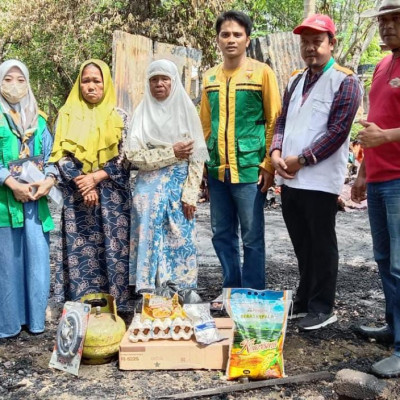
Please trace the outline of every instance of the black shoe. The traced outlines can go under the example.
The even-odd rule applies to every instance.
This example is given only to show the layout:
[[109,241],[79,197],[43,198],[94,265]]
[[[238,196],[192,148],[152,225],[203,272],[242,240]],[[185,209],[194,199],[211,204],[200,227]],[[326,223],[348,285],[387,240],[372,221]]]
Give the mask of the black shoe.
[[371,372],[379,377],[384,378],[392,378],[400,376],[400,357],[394,355],[391,356],[373,364],[371,368]]
[[362,326],[359,326],[358,331],[364,336],[368,338],[375,339],[377,343],[378,342],[381,343],[392,344],[394,341],[394,336],[390,329],[388,325],[379,328],[373,327],[369,327],[364,325],[360,325]]
[[337,321],[337,316],[333,313],[328,314],[320,313],[309,313],[299,322],[298,326],[300,330],[314,330],[319,329],[333,323]]

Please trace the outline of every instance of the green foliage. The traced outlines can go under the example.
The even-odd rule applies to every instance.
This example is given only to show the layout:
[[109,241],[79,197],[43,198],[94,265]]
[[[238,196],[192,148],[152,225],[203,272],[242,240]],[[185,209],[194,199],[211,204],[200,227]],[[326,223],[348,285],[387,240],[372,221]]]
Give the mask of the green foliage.
[[95,0],[17,0],[11,1],[5,0],[0,6],[0,28],[3,38],[0,42],[1,59],[17,58],[27,64],[31,77],[31,83],[41,108],[46,112],[54,116],[67,97],[77,75],[79,65],[87,58],[101,58],[107,62],[111,62],[111,37],[113,26],[110,22],[113,15],[112,1],[106,0],[99,2]]
[[362,126],[358,123],[353,123],[351,127],[350,133],[350,137],[351,141],[355,140],[359,132],[362,128]]
[[377,32],[376,34],[368,47],[364,53],[362,54],[360,64],[371,64],[375,65],[382,59],[384,55],[379,44],[380,40],[379,35]]
[[215,27],[214,27],[216,16],[222,12],[224,7],[230,7],[231,1],[224,2],[220,0],[205,1],[201,0],[162,0],[158,7],[153,7],[152,10],[144,15],[136,14],[131,9],[131,14],[135,16],[135,22],[129,25],[128,31],[147,36],[155,40],[162,41],[177,45],[194,47],[203,50],[203,55],[202,62],[204,67],[208,67],[214,64],[216,56]]
[[301,22],[303,15],[303,0],[288,0],[279,2],[279,4],[274,0],[238,0],[233,3],[234,8],[245,12],[250,16],[253,21],[254,26],[253,31],[253,37],[257,37],[264,36],[270,33],[281,31],[291,31],[295,26]]
[[347,66],[355,71],[359,64],[361,55],[366,49],[373,38],[376,31],[376,21],[371,18],[360,18],[360,14],[366,10],[375,7],[375,0],[336,0],[332,1],[324,0],[319,0],[317,3],[318,12],[330,15],[336,23],[338,44],[336,47],[335,56],[340,63]]
[[[17,58],[26,63],[30,71],[32,86],[40,105],[44,111],[54,116],[67,97],[78,72],[79,65],[88,58],[99,58],[111,65],[112,51],[112,33],[117,29],[146,36],[158,41],[201,49],[203,53],[203,69],[211,66],[217,61],[218,55],[215,39],[215,19],[222,10],[237,9],[248,13],[254,22],[253,37],[260,36],[279,31],[289,31],[302,21],[304,0],[227,0],[137,0],[0,0],[0,61],[11,58]],[[340,42],[337,51],[340,60],[353,61],[353,68],[357,66],[365,44],[369,43],[369,34],[372,22],[362,21],[358,18],[360,12],[371,5],[375,0],[317,0],[317,10],[332,15],[337,23]],[[362,58],[363,63],[374,63],[381,58],[376,39]]]
[[[208,66],[213,64],[216,57],[216,49],[214,27],[215,17],[222,11],[222,1],[218,0],[203,1],[199,0],[144,0],[140,2],[127,0],[0,0],[0,61],[11,58],[16,58],[26,63],[30,71],[32,87],[42,109],[54,116],[68,95],[78,72],[79,65],[88,58],[99,58],[110,64],[112,59],[112,32],[117,29],[131,33],[143,35],[159,41],[203,49],[203,65]],[[223,4],[229,6],[229,1]]]

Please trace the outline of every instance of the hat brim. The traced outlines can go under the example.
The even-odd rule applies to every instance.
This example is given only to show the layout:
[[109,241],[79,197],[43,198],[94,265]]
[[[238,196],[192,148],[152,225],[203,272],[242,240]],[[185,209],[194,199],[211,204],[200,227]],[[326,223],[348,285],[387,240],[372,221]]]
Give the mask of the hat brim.
[[293,31],[294,34],[300,34],[306,29],[310,29],[319,32],[328,32],[333,33],[328,30],[328,29],[320,27],[316,27],[313,25],[298,25]]
[[388,14],[393,13],[400,12],[400,7],[398,8],[388,9],[380,11],[375,9],[371,9],[367,10],[360,14],[360,17],[363,18],[370,18]]

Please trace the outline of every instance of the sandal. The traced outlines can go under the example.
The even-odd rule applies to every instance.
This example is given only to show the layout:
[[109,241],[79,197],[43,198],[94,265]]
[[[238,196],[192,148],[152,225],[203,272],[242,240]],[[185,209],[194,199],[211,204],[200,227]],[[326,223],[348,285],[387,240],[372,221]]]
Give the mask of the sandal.
[[222,311],[224,307],[223,299],[223,295],[222,294],[217,297],[217,298],[210,302],[210,310],[215,311]]

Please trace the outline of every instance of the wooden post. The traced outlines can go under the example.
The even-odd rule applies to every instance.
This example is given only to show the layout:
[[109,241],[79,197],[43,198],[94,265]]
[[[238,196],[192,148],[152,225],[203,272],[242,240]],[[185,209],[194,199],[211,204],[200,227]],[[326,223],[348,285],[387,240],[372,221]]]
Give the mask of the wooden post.
[[287,384],[299,384],[319,380],[329,380],[332,378],[332,374],[327,371],[321,371],[319,372],[303,374],[290,377],[266,380],[240,384],[235,384],[228,386],[217,387],[217,388],[176,394],[157,397],[159,399],[191,399],[206,396],[220,395],[224,393],[230,393],[247,390],[251,390],[278,385]]
[[316,6],[316,0],[305,0],[303,1],[304,7],[304,18],[306,18],[311,15],[314,14],[315,14]]

